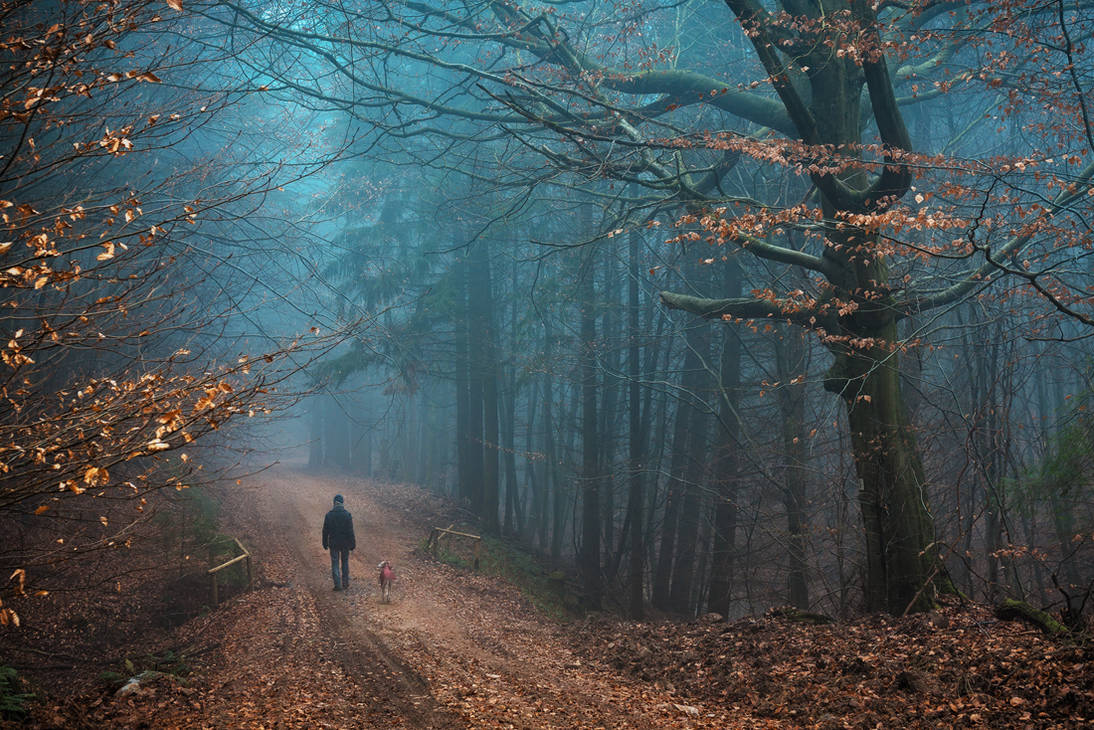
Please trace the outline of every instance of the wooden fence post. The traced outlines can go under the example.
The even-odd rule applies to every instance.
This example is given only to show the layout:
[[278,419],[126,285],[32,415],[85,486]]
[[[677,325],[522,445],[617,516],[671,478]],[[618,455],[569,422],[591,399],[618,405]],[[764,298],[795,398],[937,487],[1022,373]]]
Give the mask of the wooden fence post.
[[[212,588],[212,595],[214,606],[219,605],[219,591],[217,579],[217,573],[223,569],[242,561],[244,562],[247,576],[247,588],[251,589],[253,585],[253,578],[251,560],[251,555],[238,539],[232,538],[242,553],[217,566],[209,568],[207,572],[210,576]],[[210,557],[209,562],[212,563],[215,557],[215,552],[211,544],[209,549]]]

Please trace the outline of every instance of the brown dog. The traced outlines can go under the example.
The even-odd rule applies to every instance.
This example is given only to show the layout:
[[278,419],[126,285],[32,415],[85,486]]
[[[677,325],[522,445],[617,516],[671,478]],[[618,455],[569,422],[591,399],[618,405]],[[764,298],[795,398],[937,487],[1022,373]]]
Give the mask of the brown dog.
[[378,565],[379,574],[378,579],[381,592],[381,598],[384,603],[390,602],[390,595],[391,587],[396,578],[393,567],[389,562],[385,560]]

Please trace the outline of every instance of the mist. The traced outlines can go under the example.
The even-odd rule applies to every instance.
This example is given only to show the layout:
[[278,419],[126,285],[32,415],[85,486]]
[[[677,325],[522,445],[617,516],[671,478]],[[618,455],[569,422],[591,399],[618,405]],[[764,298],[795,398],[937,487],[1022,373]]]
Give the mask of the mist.
[[161,0],[119,3],[58,0],[4,4],[0,179],[3,366],[0,460],[0,566],[14,577],[0,592],[5,627],[36,612],[30,593],[65,590],[82,564],[58,557],[58,543],[113,571],[105,545],[159,544],[152,512],[189,526],[187,489],[231,505],[231,493],[298,476],[318,511],[343,484],[395,503],[419,489],[446,506],[446,527],[502,543],[552,576],[573,616],[730,621],[784,607],[841,621],[932,612],[956,599],[991,606],[1011,599],[1080,621],[1094,585],[1091,389],[1094,139],[1090,118],[1094,16],[1086,3],[630,2],[380,2]]

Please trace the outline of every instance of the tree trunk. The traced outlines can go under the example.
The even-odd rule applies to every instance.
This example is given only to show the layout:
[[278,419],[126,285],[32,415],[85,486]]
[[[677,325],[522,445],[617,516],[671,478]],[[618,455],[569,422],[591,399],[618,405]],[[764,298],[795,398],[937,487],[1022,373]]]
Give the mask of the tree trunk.
[[595,270],[593,249],[585,251],[579,276],[580,298],[580,361],[582,416],[582,447],[583,451],[581,485],[582,513],[582,536],[579,561],[587,607],[592,610],[600,610],[602,588],[601,583],[600,552],[601,540],[599,435],[597,431],[597,396],[595,324]]
[[777,391],[785,459],[783,487],[783,498],[787,521],[789,569],[788,574],[788,596],[790,605],[803,610],[809,609],[805,525],[805,507],[806,491],[804,414],[805,410],[805,392],[803,384],[791,382],[804,371],[805,348],[801,331],[781,327],[776,345],[776,371],[781,384]]
[[691,383],[691,406],[688,414],[687,447],[683,469],[683,493],[669,599],[669,605],[673,611],[684,614],[693,613],[693,607],[691,602],[700,516],[703,510],[700,495],[706,469],[708,451],[707,434],[710,415],[702,396],[709,388],[706,366],[710,347],[710,325],[703,320],[690,325],[686,336],[688,353],[685,359],[686,376]]
[[481,395],[482,428],[479,441],[482,463],[481,502],[477,511],[487,532],[497,535],[500,531],[499,516],[499,455],[498,388],[497,337],[493,298],[489,239],[484,238],[472,245],[471,252],[469,284],[469,302],[472,314],[472,360]]
[[638,343],[639,323],[639,306],[638,285],[640,270],[638,253],[639,247],[639,233],[631,232],[629,239],[628,316],[627,330],[628,338],[628,365],[629,465],[627,513],[630,527],[629,542],[630,556],[628,578],[628,613],[632,619],[642,619],[644,615],[644,596],[643,587],[644,565],[643,534],[644,523],[643,510],[643,462],[645,455],[645,445],[640,408],[640,348]]
[[[503,440],[505,471],[505,513],[504,530],[506,534],[523,533],[523,511],[520,506],[519,501],[515,447],[516,413],[516,404],[518,396],[516,370],[510,359],[506,372],[506,392],[504,396],[504,409]],[[512,267],[509,335],[511,339],[510,351],[516,353],[517,325],[517,299],[515,295],[518,285],[516,260],[514,258]]]
[[309,424],[309,452],[308,467],[312,470],[318,470],[322,465],[322,453],[323,395],[318,395],[310,397],[309,404],[310,415]]
[[[551,522],[550,555],[553,561],[560,560],[565,517],[564,502],[561,487],[561,481],[558,477],[558,455],[554,435],[554,381],[549,368],[544,378],[544,439],[545,455],[544,488],[551,497]],[[553,340],[549,322],[544,322],[544,360],[549,363],[553,356]]]
[[895,339],[895,324],[891,319],[878,328],[858,332],[859,337],[872,339],[873,343],[854,350],[843,350],[838,353],[836,366],[826,379],[826,388],[842,394],[846,405],[856,471],[861,483],[859,501],[864,525],[867,568],[865,592],[867,610],[900,614],[907,610],[927,610],[933,606],[934,594],[931,584],[934,579],[933,523],[927,508],[925,476],[912,429],[907,422],[900,391],[900,375],[893,346]]
[[483,377],[476,348],[480,345],[477,333],[476,309],[471,294],[474,287],[473,263],[464,257],[462,262],[464,286],[465,315],[463,319],[466,358],[467,386],[466,392],[467,404],[463,438],[466,471],[461,482],[463,493],[476,516],[483,514]]
[[[697,385],[696,378],[700,370],[699,360],[689,335],[686,339],[684,363],[680,378],[681,388],[678,396],[667,482],[667,492],[658,557],[653,579],[652,598],[654,605],[663,610],[673,610],[671,595],[672,575],[676,562],[677,540],[680,517],[687,494],[687,484],[686,467],[689,456],[689,430],[692,425],[692,414],[696,407],[686,395],[695,391]],[[694,327],[697,323],[691,322],[688,327]]]
[[[729,618],[732,596],[737,518],[738,453],[740,436],[739,399],[741,356],[741,344],[736,327],[724,329],[719,371],[720,379],[719,437],[714,456],[712,479],[716,493],[711,554],[711,569],[708,605],[710,610]],[[726,263],[723,272],[723,285],[728,296],[739,297],[742,285],[740,268],[734,260]]]

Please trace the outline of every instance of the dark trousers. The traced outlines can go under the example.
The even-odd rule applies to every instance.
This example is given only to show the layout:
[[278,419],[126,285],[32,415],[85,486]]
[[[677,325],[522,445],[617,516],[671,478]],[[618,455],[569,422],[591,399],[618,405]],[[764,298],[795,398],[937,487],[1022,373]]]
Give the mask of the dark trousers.
[[349,549],[330,548],[331,566],[331,573],[335,588],[348,588],[350,576],[349,569]]

